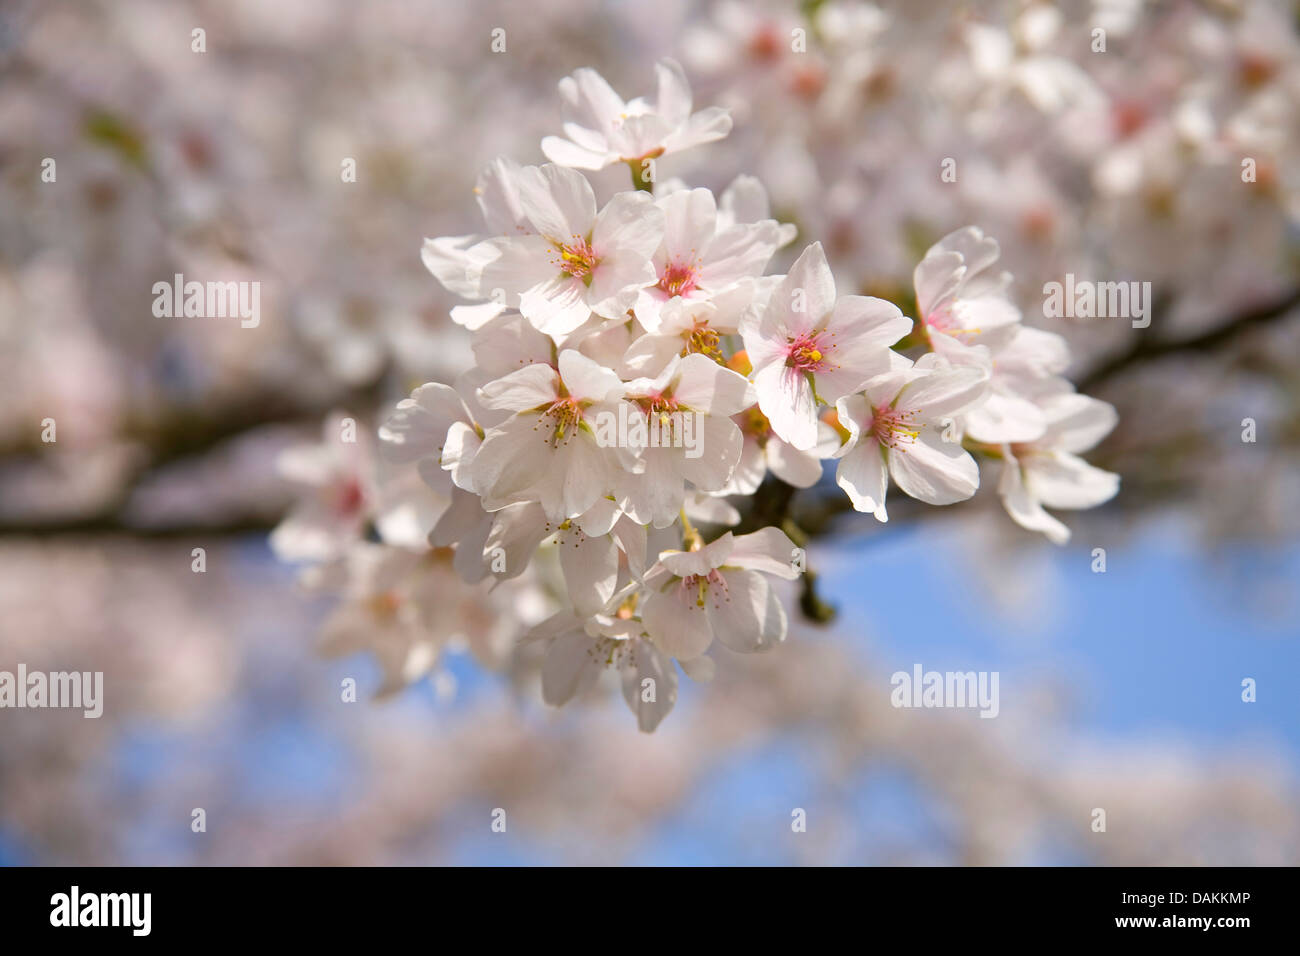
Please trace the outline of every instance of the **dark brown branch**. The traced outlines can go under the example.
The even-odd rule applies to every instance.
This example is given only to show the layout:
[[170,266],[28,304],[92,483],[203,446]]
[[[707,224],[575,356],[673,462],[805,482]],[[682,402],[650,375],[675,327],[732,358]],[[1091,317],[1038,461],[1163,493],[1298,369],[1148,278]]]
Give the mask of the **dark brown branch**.
[[1130,368],[1176,354],[1191,352],[1206,352],[1230,343],[1250,330],[1284,318],[1300,305],[1300,286],[1269,302],[1245,310],[1210,330],[1178,340],[1162,340],[1147,334],[1137,336],[1129,349],[1101,363],[1077,381],[1078,391],[1087,392],[1093,390]]

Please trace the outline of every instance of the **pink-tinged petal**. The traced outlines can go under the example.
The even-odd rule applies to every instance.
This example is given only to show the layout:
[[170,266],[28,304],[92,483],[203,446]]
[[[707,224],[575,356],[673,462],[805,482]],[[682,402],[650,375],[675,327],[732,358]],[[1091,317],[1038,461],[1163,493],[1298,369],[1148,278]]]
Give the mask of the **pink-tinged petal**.
[[649,635],[663,652],[680,660],[688,660],[703,654],[712,642],[713,634],[708,615],[704,608],[697,605],[697,591],[683,587],[680,582],[674,581],[664,591],[652,593],[645,602],[640,616]]
[[1018,396],[990,391],[985,400],[963,413],[966,434],[977,441],[994,444],[1031,442],[1041,437],[1046,432],[1046,417],[1040,408],[1032,402]]
[[421,251],[421,260],[430,273],[452,294],[468,299],[479,298],[478,270],[467,251],[481,241],[482,237],[471,235],[456,236],[425,239]]
[[529,364],[547,365],[554,361],[553,343],[550,337],[536,329],[519,314],[499,317],[482,327],[471,343],[477,365],[493,378],[500,377]]
[[816,484],[822,475],[822,467],[818,456],[814,452],[798,450],[773,435],[768,440],[765,448],[767,465],[778,478],[797,488],[806,488]]
[[641,290],[658,280],[651,261],[639,254],[623,249],[606,256],[593,272],[591,285],[587,293],[587,301],[591,310],[604,318],[627,321],[627,311],[636,306]]
[[562,477],[552,466],[556,452],[550,443],[554,425],[544,416],[526,413],[513,416],[500,425],[488,430],[476,456],[472,476],[475,493],[481,495],[485,509],[497,510],[506,505],[527,500],[539,500],[548,485],[557,487],[549,493],[555,497]]
[[[740,457],[724,492],[728,494],[750,495],[757,490],[767,472],[767,465],[764,448],[754,436],[745,434]],[[769,443],[776,440],[772,438]]]
[[647,193],[638,191],[617,193],[597,216],[590,242],[597,256],[603,259],[622,251],[629,252],[648,261],[653,255],[663,238],[665,225],[664,213],[655,204]]
[[522,411],[551,405],[557,398],[560,378],[555,369],[548,365],[532,364],[486,384],[477,391],[479,401],[488,408]]
[[618,563],[618,549],[609,535],[592,538],[574,529],[559,535],[559,556],[568,595],[577,613],[585,617],[599,613],[612,597],[617,583]]
[[452,307],[449,314],[454,323],[475,332],[507,309],[503,302],[492,301],[475,305],[460,305]]
[[780,230],[773,220],[754,224],[738,224],[719,232],[709,243],[703,254],[704,260],[700,271],[699,284],[705,288],[715,290],[725,289],[745,279],[759,276],[779,246]]
[[1051,454],[1029,454],[1022,459],[1025,482],[1031,493],[1048,508],[1082,509],[1095,507],[1113,498],[1119,489],[1119,475],[1094,467],[1075,455],[1065,452]]
[[675,152],[722,139],[730,133],[733,123],[729,111],[720,107],[709,107],[693,114],[685,125],[674,130],[664,140],[665,152]]
[[681,66],[673,59],[663,58],[656,65],[657,92],[655,102],[655,110],[669,124],[675,127],[686,123],[690,117],[692,104],[692,95],[690,87]]
[[706,610],[715,638],[731,650],[743,653],[764,651],[785,640],[788,625],[784,608],[768,580],[763,575],[753,571],[728,569],[720,572],[727,586],[710,585],[706,598]]
[[623,381],[612,370],[600,365],[576,350],[566,349],[559,354],[559,374],[570,395],[576,399],[597,402],[607,401],[622,396],[624,389]]
[[543,701],[552,706],[561,706],[583,691],[594,685],[603,669],[603,662],[599,661],[592,638],[579,628],[567,632],[554,639],[548,650],[541,671]]
[[598,537],[609,534],[621,514],[614,502],[607,497],[602,497],[588,510],[573,521],[588,537]]
[[963,259],[958,253],[947,251],[936,252],[933,248],[915,268],[913,277],[919,312],[923,318],[928,318],[958,287],[966,271]]
[[706,575],[712,570],[725,563],[734,548],[734,537],[731,532],[727,532],[698,551],[664,551],[659,554],[659,563],[674,575],[684,578],[693,575]]
[[811,385],[804,374],[795,369],[778,364],[771,364],[755,373],[754,380],[760,408],[767,417],[775,433],[796,448],[809,450],[817,443],[817,409]]
[[472,491],[472,465],[482,441],[479,435],[471,425],[462,421],[456,421],[450,426],[441,454],[441,467],[450,473],[453,483],[458,487]]
[[916,378],[903,389],[897,403],[899,409],[914,412],[920,421],[935,422],[958,413],[982,397],[987,389],[988,373],[979,367],[947,367],[929,369],[927,373]]
[[617,120],[626,110],[626,104],[595,69],[581,68],[559,82],[559,90],[567,119],[574,121],[593,129],[601,129]]
[[644,733],[652,733],[672,709],[677,697],[678,678],[671,662],[649,640],[635,640],[627,650],[628,658],[622,669],[622,688],[625,701],[637,718],[639,730]]
[[998,366],[1002,373],[1025,377],[1045,378],[1063,373],[1069,366],[1071,359],[1068,343],[1062,335],[1030,327],[1020,326],[1013,337],[999,352],[997,358]]
[[[664,368],[681,350],[684,341],[680,336],[672,335],[646,334],[636,338],[623,357],[623,363],[628,373],[639,376],[654,375]],[[638,308],[637,317],[641,321],[642,315]]]
[[767,191],[760,180],[753,176],[742,174],[736,177],[724,191],[719,202],[719,209],[730,223],[757,223],[771,218],[770,202]]
[[492,300],[502,306],[517,306],[519,293],[542,284],[555,277],[559,271],[554,264],[554,247],[542,236],[525,235],[489,239],[477,244],[468,250],[477,287],[474,297]]
[[1118,416],[1113,406],[1103,401],[1082,394],[1068,393],[1051,397],[1043,402],[1044,411],[1048,419],[1048,431],[1042,443],[1067,452],[1077,453],[1089,450],[1109,434],[1118,422]]
[[488,516],[481,506],[479,497],[470,491],[454,488],[451,493],[450,503],[429,534],[429,543],[435,547],[448,547],[461,541],[479,524]]
[[641,458],[644,470],[638,474],[626,474],[619,476],[617,497],[621,508],[634,520],[642,524],[651,524],[658,528],[668,527],[676,520],[685,496],[684,480],[679,464],[682,453],[676,449],[648,448],[643,451]]
[[553,273],[546,281],[528,289],[521,294],[519,301],[519,310],[538,330],[553,336],[563,336],[575,330],[588,320],[592,311],[587,300],[587,288],[580,278]]
[[986,235],[978,227],[969,226],[954,231],[943,238],[930,251],[938,250],[954,252],[960,255],[965,263],[967,281],[997,260],[999,256],[999,246],[996,240]]
[[546,164],[539,167],[523,167],[518,178],[520,204],[525,216],[539,234],[555,243],[568,244],[578,239],[586,239],[591,232],[596,218],[596,202],[594,193],[587,179],[581,174],[564,166]]
[[475,190],[477,201],[489,232],[495,235],[517,234],[527,229],[528,224],[519,195],[519,179],[523,167],[512,160],[502,157],[489,162],[479,174]]
[[616,522],[611,532],[616,542],[627,558],[628,568],[633,578],[640,578],[646,571],[646,552],[648,536],[646,527],[628,518],[622,518]]
[[548,522],[541,506],[535,502],[529,501],[509,505],[494,514],[491,528],[483,547],[485,567],[500,579],[511,579],[523,573],[540,545],[554,530]]
[[948,323],[950,327],[944,330],[957,337],[966,337],[995,349],[1011,341],[1019,330],[1021,311],[1010,301],[1001,297],[962,297],[953,303]]
[[428,383],[414,390],[410,397],[399,402],[394,411],[378,430],[381,451],[385,459],[400,464],[408,464],[423,458],[439,458],[449,429],[453,422],[468,420],[469,414],[464,404],[454,389],[441,383]]
[[979,468],[971,455],[957,442],[945,442],[940,435],[930,430],[924,430],[916,442],[902,443],[890,450],[888,457],[889,471],[899,488],[911,497],[935,505],[946,505],[970,498],[979,487]]
[[716,662],[710,657],[704,656],[678,662],[683,672],[693,681],[697,683],[708,683],[712,681],[716,673]]
[[614,476],[611,471],[612,458],[588,435],[580,431],[561,450],[557,467],[563,468],[562,501],[550,502],[543,496],[542,503],[552,521],[578,517],[590,509],[599,499],[610,491]]
[[873,439],[867,438],[854,446],[841,457],[836,473],[837,484],[847,495],[856,511],[873,514],[881,523],[887,521],[886,500],[888,482],[886,461],[880,445]]
[[800,576],[795,564],[797,549],[792,540],[779,528],[769,526],[752,533],[734,538],[734,547],[724,566],[742,568],[774,575],[787,580],[792,580]]
[[709,189],[697,188],[668,194],[658,203],[664,214],[664,230],[660,255],[666,256],[666,261],[693,264],[699,259],[714,235],[717,215],[716,204],[712,193]]
[[809,245],[791,267],[789,272],[773,292],[763,315],[763,333],[769,337],[782,332],[786,335],[795,337],[811,333],[834,308],[836,295],[833,277],[820,242]]
[[1019,463],[1009,455],[1003,467],[998,490],[1007,513],[1016,523],[1027,530],[1042,533],[1055,544],[1062,545],[1069,541],[1071,534],[1069,528],[1045,511],[1039,501],[1032,496],[1024,481]]
[[746,378],[700,354],[692,353],[682,358],[678,367],[677,380],[672,393],[679,404],[717,416],[728,416],[736,414],[753,405],[756,400],[754,388]]
[[714,416],[704,416],[695,420],[697,432],[692,438],[699,453],[697,457],[692,457],[693,449],[674,450],[674,456],[679,472],[701,492],[716,492],[725,488],[738,462],[743,446],[743,436],[740,430],[730,418]]
[[765,315],[751,308],[743,314],[740,321],[739,330],[752,367],[756,372],[770,365],[783,365],[786,357],[786,342],[784,333],[772,335]]
[[588,149],[569,140],[554,136],[545,136],[541,143],[542,150],[547,159],[558,165],[575,169],[600,170],[618,160],[617,156],[604,150]]

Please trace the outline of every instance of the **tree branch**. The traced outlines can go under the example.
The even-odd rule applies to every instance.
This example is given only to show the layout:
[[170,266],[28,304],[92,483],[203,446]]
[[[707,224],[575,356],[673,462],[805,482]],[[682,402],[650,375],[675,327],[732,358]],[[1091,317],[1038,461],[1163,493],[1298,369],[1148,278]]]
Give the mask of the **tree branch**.
[[1215,328],[1180,340],[1161,340],[1148,335],[1137,336],[1129,349],[1103,362],[1080,378],[1076,384],[1080,392],[1091,391],[1132,367],[1179,353],[1208,351],[1226,344],[1254,328],[1264,326],[1285,317],[1300,305],[1300,286],[1271,301],[1239,313]]

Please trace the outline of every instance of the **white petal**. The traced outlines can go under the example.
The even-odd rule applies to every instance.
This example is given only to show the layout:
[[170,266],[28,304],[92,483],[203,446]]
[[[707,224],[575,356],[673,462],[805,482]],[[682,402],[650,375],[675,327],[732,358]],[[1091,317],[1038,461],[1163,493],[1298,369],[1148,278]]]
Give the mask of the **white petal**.
[[706,610],[716,638],[731,650],[744,653],[766,650],[783,641],[787,632],[787,618],[782,604],[766,578],[757,572],[746,570],[725,570],[721,572],[726,584],[725,589],[717,585],[711,585],[706,596]]
[[971,497],[979,487],[979,469],[973,458],[956,442],[945,442],[937,432],[927,429],[922,431],[919,440],[910,444],[901,443],[888,452],[889,471],[900,489],[912,497],[930,504],[939,505],[951,504]]
[[887,490],[887,465],[879,444],[872,439],[868,439],[856,445],[841,458],[836,473],[836,481],[849,497],[855,510],[866,513],[871,513],[882,522],[888,520],[885,505]]
[[699,656],[707,650],[713,638],[713,634],[708,615],[704,608],[697,606],[697,592],[686,590],[675,580],[666,591],[653,593],[646,599],[641,616],[647,631],[657,645],[667,654],[680,660],[686,660]]
[[587,616],[600,612],[611,598],[616,587],[618,568],[618,550],[614,542],[608,535],[592,538],[575,529],[559,535],[559,555],[568,594],[578,615]]
[[488,408],[520,411],[548,406],[557,400],[559,376],[554,368],[548,365],[532,364],[494,381],[488,383],[478,390],[478,400]]
[[774,575],[789,580],[797,578],[799,574],[795,560],[798,550],[786,533],[778,528],[769,526],[752,533],[734,538],[734,547],[724,566],[750,569]]
[[629,650],[631,661],[623,668],[622,681],[624,699],[637,718],[639,729],[645,733],[652,733],[672,709],[677,697],[678,678],[671,662],[649,640],[637,640]]

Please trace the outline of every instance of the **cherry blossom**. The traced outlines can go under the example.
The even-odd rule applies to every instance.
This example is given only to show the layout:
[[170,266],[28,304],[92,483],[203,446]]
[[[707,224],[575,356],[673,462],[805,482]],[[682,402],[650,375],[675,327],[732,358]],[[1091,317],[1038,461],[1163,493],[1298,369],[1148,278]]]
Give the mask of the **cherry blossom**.
[[759,406],[777,435],[798,449],[808,450],[817,443],[817,402],[833,403],[861,386],[866,380],[889,369],[890,347],[906,333],[911,325],[895,305],[879,298],[860,296],[836,297],[834,281],[820,243],[814,243],[801,254],[760,313],[751,311],[742,322],[741,332],[753,371]]
[[692,92],[681,67],[672,59],[663,59],[656,66],[657,91],[653,100],[637,98],[625,103],[597,71],[585,67],[560,81],[559,88],[563,105],[565,138],[549,136],[542,140],[542,150],[552,162],[579,169],[598,170],[617,162],[631,163],[635,176],[642,173],[641,162],[721,139],[730,133],[732,122],[726,110],[713,106],[692,114]]

